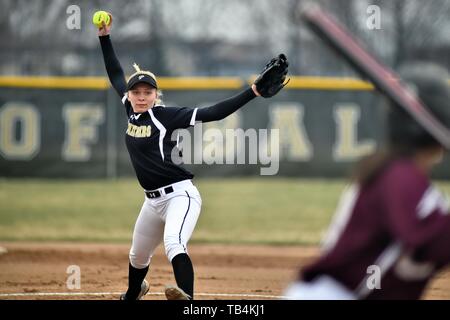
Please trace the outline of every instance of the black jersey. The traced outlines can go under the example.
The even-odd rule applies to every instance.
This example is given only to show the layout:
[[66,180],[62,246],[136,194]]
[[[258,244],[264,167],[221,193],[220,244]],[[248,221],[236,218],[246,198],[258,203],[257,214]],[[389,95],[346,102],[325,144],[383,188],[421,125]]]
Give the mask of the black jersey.
[[109,35],[99,37],[107,73],[112,86],[121,98],[128,116],[128,126],[126,132],[126,145],[138,179],[142,187],[147,190],[152,190],[180,181],[193,178],[193,174],[172,161],[172,152],[176,145],[176,141],[171,140],[173,131],[182,128],[187,128],[194,125],[196,121],[207,122],[220,120],[226,117],[256,97],[252,89],[248,88],[233,96],[208,107],[198,108],[172,107],[154,106],[146,112],[139,114],[134,113],[131,104],[127,98],[127,86],[124,73],[114,51],[111,40]]
[[174,130],[182,128],[186,128],[195,124],[195,117],[197,112],[197,108],[155,106],[144,113],[136,114],[133,111],[130,103],[125,96],[123,100],[125,105],[128,117],[128,126],[126,131],[125,140],[132,164],[135,170],[138,179],[142,187],[146,190],[151,190],[180,181],[194,178],[193,174],[181,166],[176,164],[172,160],[172,151],[177,147],[176,142],[171,139]]

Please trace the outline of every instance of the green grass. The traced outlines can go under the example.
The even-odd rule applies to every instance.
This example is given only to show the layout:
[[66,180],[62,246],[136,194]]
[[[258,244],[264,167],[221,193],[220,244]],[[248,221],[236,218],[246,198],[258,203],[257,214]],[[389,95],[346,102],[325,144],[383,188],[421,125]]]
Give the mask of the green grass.
[[[271,178],[269,179],[197,179],[196,184],[202,196],[203,202],[202,212],[192,239],[193,242],[239,243],[304,244],[317,244],[325,231],[333,213],[340,193],[345,185],[345,180],[316,180]],[[133,228],[144,198],[143,194],[135,179],[103,180],[46,180],[0,179],[0,240],[25,241],[79,241],[130,242]],[[439,183],[440,190],[450,193],[450,183]]]

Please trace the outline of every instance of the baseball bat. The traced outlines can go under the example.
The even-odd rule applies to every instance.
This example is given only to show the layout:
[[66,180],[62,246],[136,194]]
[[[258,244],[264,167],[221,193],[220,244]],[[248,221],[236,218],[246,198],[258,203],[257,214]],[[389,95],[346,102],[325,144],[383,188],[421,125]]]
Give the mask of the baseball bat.
[[396,73],[380,62],[363,48],[351,34],[336,20],[333,17],[318,6],[303,9],[300,13],[300,16],[311,30],[335,50],[342,57],[354,67],[364,78],[373,83],[376,88],[386,96],[404,109],[429,133],[440,143],[446,148],[450,150],[450,129],[446,127],[435,117],[427,110],[420,98],[404,84]]

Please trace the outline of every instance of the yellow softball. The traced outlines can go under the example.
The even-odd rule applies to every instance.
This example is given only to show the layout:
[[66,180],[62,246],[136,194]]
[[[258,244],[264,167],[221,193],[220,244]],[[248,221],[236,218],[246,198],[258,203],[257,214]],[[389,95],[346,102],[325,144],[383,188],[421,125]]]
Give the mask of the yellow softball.
[[107,11],[98,11],[94,13],[93,18],[93,24],[99,28],[103,27],[102,26],[102,22],[105,22],[106,25],[109,25],[111,21],[110,22],[110,17]]

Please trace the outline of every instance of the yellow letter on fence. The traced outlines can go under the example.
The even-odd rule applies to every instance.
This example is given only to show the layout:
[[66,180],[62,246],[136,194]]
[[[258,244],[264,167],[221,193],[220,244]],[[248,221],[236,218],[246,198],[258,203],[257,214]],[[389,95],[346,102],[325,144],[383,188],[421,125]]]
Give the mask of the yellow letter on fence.
[[91,149],[92,145],[97,143],[98,139],[98,126],[104,122],[104,110],[101,105],[84,103],[72,103],[64,105],[63,109],[63,116],[66,127],[66,132],[64,144],[62,152],[63,159],[70,161],[88,161],[91,157]]

